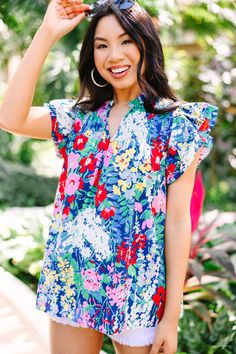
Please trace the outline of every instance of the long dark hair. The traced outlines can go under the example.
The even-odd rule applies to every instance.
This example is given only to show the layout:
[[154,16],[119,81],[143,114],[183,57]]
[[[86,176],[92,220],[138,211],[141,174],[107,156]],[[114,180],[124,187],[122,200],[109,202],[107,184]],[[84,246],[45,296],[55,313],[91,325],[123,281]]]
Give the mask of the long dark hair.
[[[145,96],[144,103],[146,111],[153,113],[163,113],[171,110],[175,108],[179,105],[177,96],[173,92],[169,85],[167,76],[164,67],[164,58],[162,46],[157,32],[150,16],[139,4],[135,3],[132,8],[125,10],[121,10],[115,5],[111,1],[107,1],[98,8],[89,25],[83,41],[79,59],[78,69],[80,80],[80,90],[78,99],[74,106],[83,111],[94,111],[104,104],[108,100],[112,100],[114,91],[111,84],[101,88],[94,85],[91,78],[91,70],[95,67],[94,58],[94,37],[97,24],[102,17],[113,14],[117,19],[126,32],[136,43],[140,51],[140,59],[137,70],[137,76],[140,87]],[[160,98],[168,98],[174,101],[172,105],[160,110],[154,107],[155,103]],[[146,68],[144,77],[140,74],[144,57],[146,57]],[[96,81],[102,84],[104,81],[96,69]],[[144,41],[144,47],[141,40],[141,39]]]

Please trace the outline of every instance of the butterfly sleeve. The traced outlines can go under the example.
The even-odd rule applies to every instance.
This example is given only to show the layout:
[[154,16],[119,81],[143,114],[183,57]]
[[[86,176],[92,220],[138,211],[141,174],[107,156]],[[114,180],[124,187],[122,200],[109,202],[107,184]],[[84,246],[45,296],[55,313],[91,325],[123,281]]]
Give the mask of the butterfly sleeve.
[[179,178],[186,170],[194,159],[196,153],[200,148],[200,156],[197,164],[197,168],[201,162],[210,152],[214,143],[213,137],[209,134],[213,128],[215,126],[219,108],[206,102],[195,102],[191,103],[184,103],[177,107],[171,117],[171,119],[168,133],[166,161],[166,182],[168,186]]
[[76,116],[75,112],[71,109],[75,101],[70,99],[56,99],[51,101],[48,103],[44,103],[44,107],[46,107],[49,111],[51,119],[52,133],[52,137],[57,157],[62,158],[66,157],[66,149],[69,136],[72,131],[74,123]]

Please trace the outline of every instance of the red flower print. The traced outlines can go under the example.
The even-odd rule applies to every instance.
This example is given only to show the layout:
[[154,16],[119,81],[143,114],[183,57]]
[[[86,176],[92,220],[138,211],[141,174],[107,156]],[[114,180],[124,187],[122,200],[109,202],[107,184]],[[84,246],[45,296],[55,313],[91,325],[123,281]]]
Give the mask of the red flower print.
[[157,115],[154,113],[150,113],[147,118],[150,119],[151,119]]
[[159,286],[156,291],[156,293],[152,296],[152,300],[154,301],[157,306],[161,305],[160,304],[160,302],[165,302],[165,294],[166,296],[165,288],[163,286]]
[[152,150],[151,155],[151,162],[152,170],[155,171],[161,170],[160,169],[160,164],[162,157],[162,153],[159,149],[158,147],[154,147]]
[[206,118],[203,123],[199,129],[199,131],[205,131],[209,129],[209,119]]
[[98,187],[95,198],[95,205],[98,206],[101,202],[105,200],[107,196],[107,190],[105,188],[105,184],[103,184],[99,186]]
[[160,321],[162,319],[164,312],[165,305],[164,302],[162,302],[159,307],[156,313],[156,315]]
[[102,210],[104,211],[101,212],[101,217],[105,219],[106,220],[110,218],[110,217],[115,215],[115,208],[113,207],[109,208],[111,209],[106,208]]
[[60,143],[63,139],[64,138],[63,134],[60,133],[59,130],[58,122],[57,121],[53,119],[53,131],[55,131],[55,133],[58,143]]
[[67,166],[65,163],[63,170],[63,171],[60,176],[59,181],[59,187],[60,199],[63,200],[64,198],[64,194],[66,181],[67,175],[67,170],[66,166]]
[[87,169],[90,171],[94,171],[96,166],[97,160],[97,158],[95,158],[93,153],[89,153],[91,154],[87,157],[81,159],[79,163],[81,167],[80,170],[80,172],[84,173]]
[[75,201],[75,196],[74,195],[72,196],[68,196],[67,200],[68,200],[69,203],[73,203],[74,199]]
[[163,157],[162,150],[163,152],[163,146],[162,142],[159,137],[156,139],[152,139],[152,143],[153,147],[151,153],[151,162],[152,170],[155,171],[160,170],[160,164]]
[[135,234],[134,237],[133,245],[137,247],[138,249],[142,248],[140,249],[144,249],[146,245],[147,239],[146,235],[144,234]]
[[70,211],[70,207],[66,206],[63,208],[63,216],[65,217],[69,215]]
[[98,182],[99,182],[102,170],[103,169],[99,169],[97,172],[94,182],[94,184],[93,185],[97,187],[98,186]]
[[154,302],[158,307],[156,314],[159,319],[161,319],[163,315],[164,311],[165,304],[166,292],[165,288],[163,286],[159,286],[156,291],[156,292],[152,297],[152,299]]
[[79,132],[82,126],[82,122],[79,120],[77,120],[74,124],[74,130],[77,134]]
[[168,176],[169,174],[173,174],[174,170],[175,172],[176,166],[174,163],[172,163],[168,166],[167,171]]
[[117,263],[120,263],[122,260],[125,264],[127,270],[130,265],[136,264],[137,258],[136,251],[137,253],[137,247],[132,247],[127,243],[124,241],[123,240],[122,244],[117,246],[117,249],[118,251],[116,259]]
[[89,139],[85,136],[81,134],[79,135],[75,138],[74,145],[74,149],[76,149],[80,150],[84,149],[85,146],[88,140]]
[[108,148],[109,146],[109,139],[105,139],[104,141],[100,141],[98,144],[98,149],[99,151],[104,150],[105,152]]
[[168,150],[169,155],[174,156],[177,154],[177,149],[174,147],[170,147]]
[[64,146],[60,149],[59,150],[60,154],[64,157],[62,158],[66,158],[67,157],[66,150],[66,146]]

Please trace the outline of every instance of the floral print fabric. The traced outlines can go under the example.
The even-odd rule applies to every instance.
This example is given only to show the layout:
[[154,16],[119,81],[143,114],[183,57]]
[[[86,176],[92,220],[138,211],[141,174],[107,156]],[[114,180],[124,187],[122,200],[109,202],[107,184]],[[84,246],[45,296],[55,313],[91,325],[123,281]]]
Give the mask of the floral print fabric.
[[[195,152],[201,147],[201,155],[199,162],[208,155],[213,145],[213,138],[208,134],[216,122],[218,108],[207,103],[182,103],[171,112],[158,114],[147,114],[144,105],[144,93],[127,103],[130,109],[123,118],[114,136],[110,137],[108,126],[108,118],[113,101],[107,101],[97,111],[84,113],[71,108],[76,101],[67,99],[54,100],[45,105],[49,110],[52,121],[52,134],[57,156],[64,161],[55,197],[53,214],[37,291],[36,308],[47,313],[56,321],[74,326],[90,327],[106,334],[115,334],[127,329],[157,326],[163,315],[165,303],[166,273],[165,269],[164,244],[167,187],[181,176],[193,160]],[[171,100],[159,99],[155,105],[160,108],[172,104]]]

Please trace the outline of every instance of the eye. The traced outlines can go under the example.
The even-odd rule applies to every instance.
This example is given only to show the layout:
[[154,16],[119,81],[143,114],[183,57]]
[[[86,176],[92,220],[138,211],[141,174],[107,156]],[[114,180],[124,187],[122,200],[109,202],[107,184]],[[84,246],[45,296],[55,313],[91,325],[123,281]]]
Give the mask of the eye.
[[99,49],[107,46],[105,44],[101,44],[99,45],[95,48]]
[[132,40],[128,39],[125,40],[121,43],[126,43],[124,44],[128,43],[132,43]]

